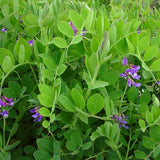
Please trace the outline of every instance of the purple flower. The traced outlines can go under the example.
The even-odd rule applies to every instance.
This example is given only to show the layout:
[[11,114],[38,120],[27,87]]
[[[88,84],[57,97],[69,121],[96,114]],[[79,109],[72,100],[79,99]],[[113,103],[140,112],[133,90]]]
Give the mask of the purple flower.
[[42,118],[42,115],[40,115],[39,110],[41,108],[38,107],[36,107],[30,110],[31,113],[35,113],[31,116],[33,117],[35,122],[40,122]]
[[76,28],[71,21],[69,23],[72,28],[74,32],[74,36],[76,36],[78,31],[77,30]]
[[[134,65],[131,64],[129,68],[127,68],[125,72],[120,74],[119,76],[123,78],[128,79],[127,82],[128,80],[128,87],[132,87],[130,86],[133,85],[137,87],[140,87],[141,85],[141,83],[136,83],[131,79],[136,79],[136,80],[140,79],[141,76],[136,73],[138,72],[140,68],[139,64],[138,66]],[[128,61],[126,57],[125,56],[122,62],[122,65],[127,65],[128,63]]]
[[83,28],[81,35],[82,36],[84,36],[86,34],[86,30],[84,29]]
[[5,110],[5,111],[0,112],[0,115],[4,116],[6,119],[8,117],[9,111]]
[[128,80],[128,87],[131,87],[132,81],[129,77]]
[[160,81],[157,81],[157,83],[160,87]]
[[5,107],[6,106],[6,102],[1,99],[0,100],[0,107]]
[[124,58],[121,63],[123,64],[121,65],[127,65],[128,63],[128,61],[126,57],[124,57]]
[[141,85],[141,83],[136,83],[133,81],[132,80],[132,85],[134,85],[136,87],[140,87]]
[[127,77],[127,73],[125,72],[126,73],[121,73],[119,76],[124,78]]
[[[119,126],[119,128],[122,128],[122,125],[125,129],[129,129],[129,127],[125,125],[127,124],[127,121],[124,121],[123,118],[125,119],[128,119],[128,117],[125,116],[123,113],[121,117],[121,114],[118,115],[115,115],[115,116],[111,117],[112,119],[115,119],[115,123],[118,123]],[[122,118],[122,117],[124,117]]]
[[1,30],[2,32],[7,33],[7,29],[3,27]]
[[28,42],[31,47],[33,44],[33,40],[29,40]]
[[140,32],[140,27],[138,27],[137,30],[137,34],[141,33]]

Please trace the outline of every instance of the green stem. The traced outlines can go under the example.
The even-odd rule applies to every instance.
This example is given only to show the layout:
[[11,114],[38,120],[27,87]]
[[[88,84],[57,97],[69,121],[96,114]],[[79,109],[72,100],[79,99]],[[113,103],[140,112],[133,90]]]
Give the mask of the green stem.
[[128,83],[127,82],[123,93],[123,94],[121,98],[121,102],[119,108],[119,114],[122,106],[122,102],[126,93],[128,87]]
[[4,145],[3,149],[5,150],[5,126],[6,120],[5,122],[5,117],[3,117],[3,147]]
[[120,160],[122,160],[122,158],[118,149],[119,148],[116,148],[116,152]]

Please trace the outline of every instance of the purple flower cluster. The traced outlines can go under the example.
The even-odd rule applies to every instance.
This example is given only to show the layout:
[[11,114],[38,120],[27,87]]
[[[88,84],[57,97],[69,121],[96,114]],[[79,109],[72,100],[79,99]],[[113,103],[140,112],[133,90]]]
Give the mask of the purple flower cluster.
[[141,33],[140,32],[140,28],[138,26],[137,30],[137,34]]
[[1,30],[2,32],[7,33],[7,29],[3,27]]
[[13,106],[14,105],[13,100],[12,98],[7,98],[6,96],[2,96],[2,98],[0,98],[0,115],[4,116],[6,119],[8,117],[9,111],[8,110],[4,110],[5,107],[8,106]]
[[[137,83],[132,79],[139,80],[141,76],[139,75],[137,75],[138,70],[139,72],[140,66],[136,66],[131,64],[130,66],[129,64],[129,68],[127,68],[125,72],[120,74],[120,77],[122,77],[126,79],[127,79],[128,83],[128,87],[132,87],[130,86],[133,85],[136,87],[140,87],[141,85],[141,83]],[[126,57],[124,57],[124,59],[122,61],[122,65],[128,65],[128,61]]]
[[42,118],[42,114],[41,116],[39,112],[40,107],[36,107],[30,110],[31,113],[35,113],[31,116],[33,117],[35,122],[40,122]]
[[[69,23],[72,28],[74,32],[74,36],[76,36],[78,31],[71,21]],[[81,35],[82,37],[83,35],[84,37],[86,30],[83,29]]]
[[127,121],[126,121],[122,119],[127,119],[130,117],[126,117],[123,113],[122,115],[120,114],[118,115],[116,115],[110,118],[115,119],[115,122],[118,123],[120,129],[121,127],[122,129],[122,125],[125,129],[129,129],[129,128],[127,125],[126,127]]

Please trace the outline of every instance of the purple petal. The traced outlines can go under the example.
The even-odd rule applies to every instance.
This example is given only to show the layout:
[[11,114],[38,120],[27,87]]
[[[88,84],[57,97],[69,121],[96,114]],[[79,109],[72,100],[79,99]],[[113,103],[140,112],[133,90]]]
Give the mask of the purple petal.
[[127,73],[126,72],[119,75],[119,76],[124,78],[127,77]]
[[138,34],[141,32],[138,30],[137,33]]
[[128,63],[128,61],[126,57],[125,56],[121,63],[123,65],[127,65]]
[[86,30],[84,29],[83,28],[81,35],[82,36],[84,36],[86,34]]
[[6,119],[8,116],[9,111],[2,111],[0,114],[1,115],[5,117]]
[[76,36],[78,31],[77,30],[76,28],[71,21],[69,23],[72,28],[74,32],[74,36]]
[[8,102],[12,102],[13,100],[13,98],[9,98],[5,97],[5,98]]
[[139,75],[136,74],[138,73],[133,73],[132,76],[134,79],[140,79],[141,76]]
[[8,105],[9,106],[13,106],[15,104],[13,102],[9,102]]
[[4,26],[1,30],[2,32],[7,33],[7,29],[4,28]]
[[33,40],[29,40],[28,42],[31,47],[33,44]]
[[123,127],[126,129],[129,129],[129,127],[124,124],[123,123]]
[[40,122],[42,118],[42,115],[39,114],[39,117],[37,118],[37,122]]
[[117,118],[117,115],[114,116],[110,118],[115,119]]
[[39,113],[36,113],[32,115],[33,118],[37,118],[39,115]]
[[132,81],[129,77],[128,82],[128,87],[131,87]]
[[35,113],[36,111],[36,109],[34,108],[32,109],[30,109],[30,113]]
[[160,85],[160,81],[157,81],[157,84]]
[[141,85],[141,83],[136,83],[133,81],[132,80],[132,85],[134,85],[136,87],[140,87]]

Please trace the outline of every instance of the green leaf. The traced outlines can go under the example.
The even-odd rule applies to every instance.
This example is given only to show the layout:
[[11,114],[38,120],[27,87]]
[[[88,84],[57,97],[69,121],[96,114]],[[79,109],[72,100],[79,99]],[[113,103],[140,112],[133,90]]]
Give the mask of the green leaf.
[[35,160],[48,160],[52,158],[49,153],[46,153],[48,152],[41,150],[37,150],[39,151],[34,152],[33,157],[34,155]]
[[0,152],[0,160],[11,160],[11,153],[9,152]]
[[52,87],[48,85],[42,84],[38,84],[38,87],[41,94],[46,94],[47,92],[47,96],[53,97],[52,98],[54,101],[54,92]]
[[24,47],[23,50],[26,50],[22,52],[25,52],[21,54],[24,54],[25,53],[24,59],[25,61],[29,61],[31,56],[31,48],[29,44],[25,39],[21,38],[20,37],[15,46],[15,52],[17,56],[18,61],[20,58],[21,60],[20,56],[22,48],[20,50],[21,45],[25,46]]
[[127,96],[129,101],[134,103],[137,99],[139,92],[139,90],[134,86],[133,86],[129,88],[127,92]]
[[6,145],[5,148],[6,151],[13,150],[11,149],[15,148],[19,145],[21,141],[19,140],[10,145]]
[[135,51],[134,45],[132,44],[130,40],[126,37],[126,41],[128,46],[129,52],[133,54]]
[[160,71],[160,59],[156,60],[152,63],[150,67],[151,71],[157,72]]
[[111,104],[110,99],[109,97],[105,97],[104,102],[105,100],[105,107],[104,108],[107,116],[111,116],[111,106],[110,102]]
[[139,122],[139,126],[140,126],[142,131],[145,132],[146,128],[146,125],[144,120],[140,119]]
[[92,55],[90,57],[86,56],[85,61],[87,69],[91,76],[92,78],[96,70],[98,63],[98,58],[96,53],[92,53]]
[[62,48],[67,48],[68,44],[67,46],[67,41],[64,39],[60,37],[56,37],[54,38],[53,38],[51,43],[49,44],[53,44],[52,43],[56,45],[57,47]]
[[97,93],[93,95],[88,99],[87,104],[87,108],[89,112],[89,113],[94,114],[96,114],[102,110],[104,106],[104,98],[99,94]]
[[145,148],[149,149],[153,149],[155,146],[155,140],[153,138],[149,137],[143,136],[143,140],[142,141]]
[[50,112],[48,108],[42,107],[39,109],[39,113],[44,117],[50,117]]
[[69,23],[68,23],[64,21],[60,21],[57,26],[60,32],[67,36],[71,38],[74,36],[74,33],[72,28]]
[[144,94],[143,92],[139,100],[139,101],[141,104],[144,103],[148,104],[150,102],[151,98],[150,92],[149,91],[145,91]]
[[75,130],[73,130],[73,132],[71,134],[71,141],[75,143],[74,144],[78,147],[81,145],[82,141],[81,135],[80,135],[79,131]]
[[116,41],[117,31],[115,25],[112,25],[110,28],[108,35],[109,37],[110,43],[112,44]]
[[104,36],[104,17],[102,13],[97,19],[96,22],[96,29],[97,33],[101,35],[102,36]]
[[40,103],[44,106],[48,107],[52,107],[53,103],[53,97],[51,97],[46,94],[40,94],[39,96],[38,94],[38,99]]
[[154,159],[156,157],[160,154],[160,146],[159,146],[155,148],[153,154]]
[[134,152],[136,158],[141,159],[145,159],[147,156],[143,151],[137,150]]
[[91,148],[92,144],[92,142],[86,142],[88,143],[84,143],[82,146],[82,150],[89,150],[87,149]]
[[153,94],[152,97],[153,102],[153,106],[158,107],[159,107],[160,103],[157,97]]
[[32,155],[36,149],[35,147],[31,145],[28,145],[24,147],[24,151],[27,155],[28,154]]
[[53,158],[55,160],[61,160],[60,156],[55,154],[54,153]]
[[42,58],[44,63],[49,70],[55,72],[56,68],[57,68],[56,64],[54,60],[51,56],[44,54],[40,54],[41,59]]
[[75,24],[76,29],[81,30],[83,25],[83,20],[81,16],[77,13],[75,11],[72,10],[69,12],[69,16],[73,24],[74,26]]
[[85,108],[85,102],[83,97],[79,91],[77,89],[73,88],[71,92],[71,95],[74,102],[77,107],[81,109]]
[[97,52],[99,44],[99,38],[95,37],[93,37],[91,41],[91,48],[92,52]]
[[50,121],[52,124],[55,120],[55,114],[53,113],[50,117]]
[[4,60],[5,56],[7,56],[11,57],[12,61],[12,64],[15,65],[15,60],[13,54],[9,49],[1,48],[0,49],[0,64],[4,63],[3,62],[3,58]]
[[0,147],[2,147],[3,142],[1,133],[0,135]]
[[150,129],[150,135],[156,142],[160,142],[160,135],[159,137],[160,133],[160,127],[158,126],[151,126]]
[[138,105],[139,111],[142,117],[142,118],[146,118],[146,111],[149,111],[149,108],[147,104],[145,103]]
[[45,138],[39,138],[41,139],[37,139],[37,142],[36,140],[38,147],[39,148],[37,149],[42,150],[48,153],[52,153],[53,151],[53,144],[52,146],[53,141],[51,139]]
[[19,56],[19,63],[24,63],[25,59],[25,49],[23,44],[20,45]]
[[159,50],[158,46],[150,46],[146,51],[143,58],[144,61],[148,61],[151,60],[156,57],[159,51]]
[[59,77],[62,73],[63,74],[67,67],[65,64],[63,64],[59,66],[57,72],[57,73]]
[[148,47],[150,42],[150,37],[148,36],[144,36],[146,37],[143,37],[140,41],[138,45],[139,52],[141,53],[145,51]]
[[101,88],[109,85],[109,83],[104,81],[96,80],[95,79],[94,83],[89,85],[89,88],[92,89]]
[[150,125],[153,121],[153,116],[151,112],[147,111],[146,112],[146,120]]
[[60,153],[60,148],[61,150],[60,146],[60,142],[59,141],[55,141],[54,140],[53,145],[54,154],[59,155]]
[[5,72],[9,72],[12,67],[12,60],[10,56],[5,56],[3,60],[2,67],[2,68],[4,71]]
[[74,104],[73,104],[67,96],[61,95],[62,96],[58,96],[60,97],[58,98],[60,102],[65,108],[66,109],[71,112],[75,112],[76,111],[75,108]]
[[67,140],[66,147],[69,151],[75,151],[77,149],[76,146],[73,141],[69,140],[68,142]]
[[85,23],[85,27],[87,31],[93,31],[95,27],[94,24],[95,26],[95,16],[94,18],[95,14],[94,16],[94,11],[95,10],[91,9],[86,19]]
[[83,113],[79,112],[78,111],[77,117],[82,121],[87,124],[88,124],[88,116]]
[[48,69],[44,69],[43,71],[42,69],[42,73],[44,76],[45,77],[51,81],[53,81],[54,77],[55,77],[53,72]]
[[78,35],[74,36],[71,42],[71,44],[77,44],[82,40],[82,36],[81,35]]
[[49,122],[46,120],[45,119],[42,123],[42,125],[44,128],[48,128],[49,126]]
[[16,133],[19,125],[18,124],[18,123],[15,122],[13,125],[12,130],[11,128],[9,136],[10,138],[13,137]]

